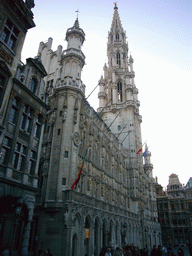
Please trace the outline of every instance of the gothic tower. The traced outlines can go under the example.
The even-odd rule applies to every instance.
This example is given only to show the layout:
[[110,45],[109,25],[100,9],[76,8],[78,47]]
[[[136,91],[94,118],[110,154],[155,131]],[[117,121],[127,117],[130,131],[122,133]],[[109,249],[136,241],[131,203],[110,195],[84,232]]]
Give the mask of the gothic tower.
[[108,60],[108,65],[104,64],[104,78],[102,75],[99,83],[100,91],[98,95],[99,101],[99,106],[98,111],[104,121],[115,135],[126,150],[129,156],[127,160],[131,178],[131,192],[136,201],[139,196],[139,185],[142,179],[140,174],[143,172],[143,160],[141,156],[143,154],[137,155],[137,153],[142,144],[141,135],[141,129],[140,125],[143,118],[139,114],[139,107],[140,103],[138,100],[138,90],[134,82],[135,73],[133,70],[133,60],[132,56],[128,56],[128,44],[126,41],[126,33],[123,29],[118,12],[118,8],[115,3],[113,18],[111,28],[108,34],[107,52]]
[[[133,70],[133,59],[131,55],[128,59],[128,44],[126,41],[126,33],[123,29],[119,16],[118,8],[115,4],[113,18],[111,28],[108,34],[107,52],[108,60],[108,67],[105,63],[104,70],[104,79],[102,76],[99,82],[100,87],[99,98],[99,107],[98,112],[102,112],[102,118],[123,145],[131,153],[133,158],[141,145],[141,134],[140,125],[142,118],[139,114],[139,108],[140,104],[137,97],[138,93],[138,90],[135,85],[134,81],[135,73]],[[107,104],[107,108],[103,109]]]
[[[104,78],[102,76],[99,82],[100,91],[98,95],[99,101],[99,107],[98,112],[102,112],[102,118],[123,145],[129,152],[133,158],[141,145],[141,132],[140,125],[142,118],[139,114],[139,109],[140,103],[137,98],[138,92],[134,82],[135,73],[133,70],[133,59],[131,55],[128,59],[128,44],[126,41],[126,33],[123,29],[118,12],[118,8],[115,4],[113,18],[111,28],[108,34],[107,52],[108,60],[108,65],[105,64],[104,69]],[[106,105],[108,106],[104,109],[103,109]]]
[[[43,62],[49,74],[46,79],[46,92],[48,96],[48,104],[50,108],[47,117],[48,119],[43,146],[44,153],[43,158],[43,167],[42,167],[44,178],[43,185],[46,192],[44,192],[45,200],[47,205],[53,202],[57,204],[62,201],[62,191],[71,187],[71,183],[75,180],[77,169],[78,158],[79,120],[79,113],[81,106],[82,99],[84,98],[85,87],[81,80],[81,72],[85,62],[85,57],[81,49],[81,47],[85,39],[85,33],[79,26],[79,22],[77,17],[73,26],[66,31],[67,49],[62,52],[62,48],[60,45],[55,53],[51,50],[52,38],[49,38],[47,43],[40,42],[39,53],[42,57]],[[70,142],[74,140],[74,144]]]

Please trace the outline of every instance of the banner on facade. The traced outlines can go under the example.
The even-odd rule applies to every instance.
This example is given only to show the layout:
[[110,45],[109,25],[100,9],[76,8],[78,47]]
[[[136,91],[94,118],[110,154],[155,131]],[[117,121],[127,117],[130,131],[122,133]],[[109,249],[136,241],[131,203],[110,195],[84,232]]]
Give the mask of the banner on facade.
[[85,228],[85,239],[88,239],[90,236],[90,232],[88,228]]

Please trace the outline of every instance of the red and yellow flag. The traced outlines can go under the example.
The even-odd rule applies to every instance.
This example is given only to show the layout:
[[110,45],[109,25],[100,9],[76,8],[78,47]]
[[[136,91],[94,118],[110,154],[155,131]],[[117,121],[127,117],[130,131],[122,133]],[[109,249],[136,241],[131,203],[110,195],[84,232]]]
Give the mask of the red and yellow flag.
[[75,186],[76,186],[80,179],[81,174],[83,169],[84,163],[88,149],[87,149],[84,157],[79,171],[76,179],[71,187],[71,189],[72,191]]
[[142,146],[141,146],[137,153],[138,154],[140,154],[142,151]]

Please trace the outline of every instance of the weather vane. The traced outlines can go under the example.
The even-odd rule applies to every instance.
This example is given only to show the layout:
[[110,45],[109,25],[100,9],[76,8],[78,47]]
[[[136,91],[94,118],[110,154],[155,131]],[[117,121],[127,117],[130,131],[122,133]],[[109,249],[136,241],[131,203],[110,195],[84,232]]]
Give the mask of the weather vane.
[[75,12],[77,12],[77,20],[78,18],[79,9]]

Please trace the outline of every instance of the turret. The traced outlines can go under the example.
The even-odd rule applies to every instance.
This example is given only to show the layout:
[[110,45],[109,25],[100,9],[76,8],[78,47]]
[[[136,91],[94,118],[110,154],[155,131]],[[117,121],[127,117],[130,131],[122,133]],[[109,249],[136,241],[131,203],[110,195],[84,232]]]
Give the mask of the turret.
[[101,78],[99,81],[99,92],[98,96],[99,100],[99,106],[100,108],[104,108],[105,105],[104,101],[106,97],[105,88],[105,82],[102,75]]
[[73,48],[79,50],[81,50],[81,47],[84,42],[85,38],[85,34],[83,30],[79,27],[79,24],[78,17],[75,21],[75,22],[73,27],[68,29],[66,33],[66,37],[65,39],[68,43],[67,49],[69,49]]
[[68,43],[67,48],[67,50],[63,51],[61,60],[62,64],[65,68],[63,70],[63,86],[72,86],[78,88],[85,93],[85,87],[81,80],[81,72],[83,67],[85,63],[85,57],[82,51],[81,50],[81,46],[82,46],[85,39],[85,35],[84,31],[80,28],[78,18],[77,18],[74,23],[73,27],[69,28],[66,33],[66,38],[65,38]]
[[152,174],[153,164],[151,164],[151,153],[148,149],[147,144],[145,146],[145,152],[143,153],[144,159],[144,168],[146,173],[149,174],[149,177],[152,177]]

